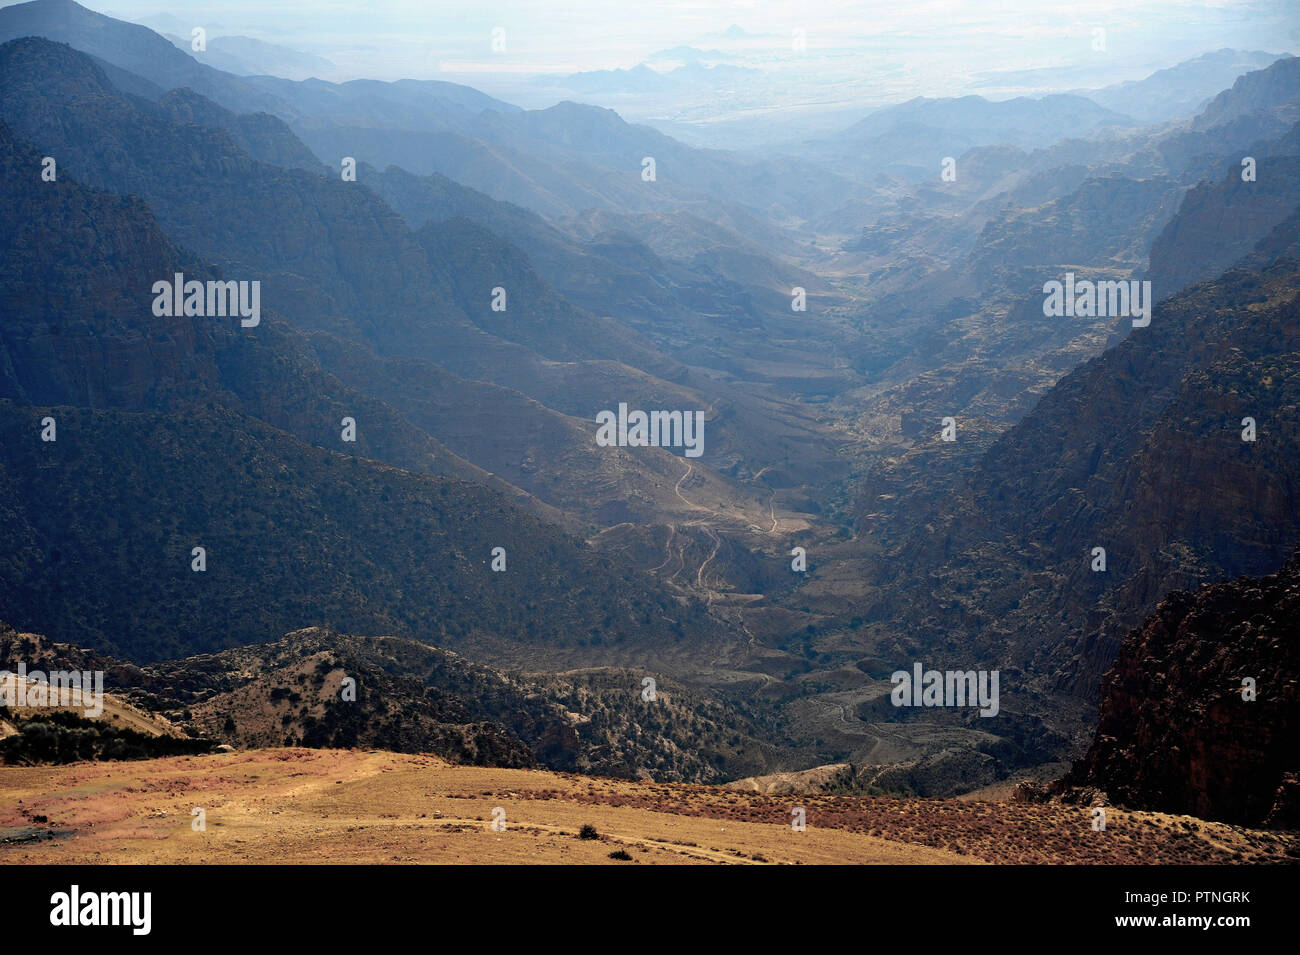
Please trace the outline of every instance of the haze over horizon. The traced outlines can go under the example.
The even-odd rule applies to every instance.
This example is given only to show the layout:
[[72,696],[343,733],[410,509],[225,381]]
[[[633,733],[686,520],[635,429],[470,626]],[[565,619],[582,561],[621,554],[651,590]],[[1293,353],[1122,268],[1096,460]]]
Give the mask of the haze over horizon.
[[[613,107],[636,119],[691,123],[697,129],[755,114],[788,116],[797,128],[797,114],[867,110],[920,96],[947,97],[975,93],[994,99],[1093,88],[1140,78],[1196,56],[1225,48],[1283,54],[1300,50],[1300,14],[1288,0],[1244,0],[1232,2],[1090,0],[1084,3],[1026,0],[972,7],[952,0],[855,3],[827,0],[775,5],[750,2],[681,2],[611,5],[585,0],[556,9],[537,0],[483,3],[470,10],[443,3],[431,6],[410,0],[374,0],[359,17],[353,4],[334,2],[304,6],[195,2],[164,9],[154,0],[111,0],[88,8],[185,38],[198,25],[212,38],[241,35],[329,60],[310,73],[325,79],[439,79],[463,83],[526,108],[546,107],[566,98]],[[632,69],[644,63],[664,73],[693,60],[738,71],[703,90],[687,87],[674,99],[649,103],[617,85],[576,91],[562,82],[570,74]],[[504,30],[504,49],[493,50],[493,30]],[[1096,49],[1096,29],[1105,30],[1103,51]]]

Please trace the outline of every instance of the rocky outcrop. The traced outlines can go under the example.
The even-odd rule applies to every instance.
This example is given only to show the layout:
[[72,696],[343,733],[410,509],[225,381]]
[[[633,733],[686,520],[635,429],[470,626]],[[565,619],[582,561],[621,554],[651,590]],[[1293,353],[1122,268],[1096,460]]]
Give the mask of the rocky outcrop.
[[1293,213],[1300,201],[1300,159],[1293,151],[1290,155],[1259,156],[1254,180],[1242,181],[1243,168],[1235,164],[1215,182],[1204,182],[1185,193],[1177,213],[1168,221],[1150,248],[1150,268],[1145,278],[1151,281],[1154,299],[1162,300],[1197,281],[1210,280],[1250,253],[1263,236]]
[[1300,727],[1300,554],[1299,550],[1277,573],[1258,579],[1247,578],[1171,594],[1139,628],[1132,631],[1103,682],[1098,729],[1090,750],[1065,779],[1066,786],[1095,786],[1116,803],[1135,808],[1182,813],[1245,825],[1300,826],[1300,748],[1295,744]]
[[267,113],[236,114],[188,88],[170,90],[158,99],[159,106],[175,121],[222,129],[227,132],[238,146],[256,160],[285,168],[295,168],[316,173],[330,172],[291,131],[284,121]]

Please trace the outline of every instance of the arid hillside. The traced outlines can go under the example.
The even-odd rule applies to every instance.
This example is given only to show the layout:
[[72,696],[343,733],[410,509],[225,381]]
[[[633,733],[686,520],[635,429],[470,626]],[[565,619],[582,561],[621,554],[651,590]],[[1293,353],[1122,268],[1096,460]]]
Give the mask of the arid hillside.
[[[1105,830],[1093,830],[1091,810],[1081,806],[843,796],[772,796],[706,786],[644,783],[540,771],[457,766],[434,757],[370,751],[289,748],[109,764],[0,768],[0,863],[414,863],[721,864],[1188,863],[1283,862],[1300,859],[1300,834],[1261,831],[1154,813],[1108,810]],[[797,832],[790,822],[796,805],[806,810],[806,829]],[[494,810],[504,811],[503,830],[493,830]]]

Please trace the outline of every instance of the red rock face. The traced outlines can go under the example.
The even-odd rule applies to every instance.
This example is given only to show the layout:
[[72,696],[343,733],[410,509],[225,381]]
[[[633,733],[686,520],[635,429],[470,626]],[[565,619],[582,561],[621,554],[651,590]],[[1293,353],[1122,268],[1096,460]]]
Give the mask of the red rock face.
[[[1300,825],[1300,744],[1300,554],[1299,550],[1277,573],[1260,579],[1246,578],[1169,595],[1139,629],[1131,632],[1103,683],[1098,730],[1089,752],[1064,781],[1067,785],[1098,786],[1117,804],[1250,825]],[[1255,700],[1244,699],[1243,684],[1247,678],[1255,680]]]

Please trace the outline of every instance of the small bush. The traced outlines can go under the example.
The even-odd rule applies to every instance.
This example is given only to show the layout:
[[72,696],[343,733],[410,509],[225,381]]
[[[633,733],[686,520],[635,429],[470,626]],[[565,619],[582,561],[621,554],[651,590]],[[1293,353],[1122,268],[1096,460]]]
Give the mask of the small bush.
[[585,840],[595,840],[600,838],[598,832],[595,827],[589,824],[584,824],[579,831],[579,838]]
[[624,849],[619,849],[609,854],[609,858],[621,861],[631,861],[632,857]]

